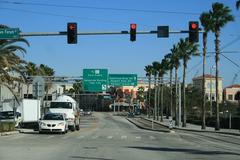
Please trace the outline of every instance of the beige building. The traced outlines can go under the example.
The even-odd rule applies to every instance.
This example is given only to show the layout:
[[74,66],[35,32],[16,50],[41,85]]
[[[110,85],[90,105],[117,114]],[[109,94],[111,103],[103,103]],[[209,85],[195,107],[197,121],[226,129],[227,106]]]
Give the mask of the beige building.
[[[205,86],[206,100],[210,101],[210,99],[211,97],[213,102],[214,101],[216,100],[216,83],[215,76],[208,74],[206,74],[205,77]],[[196,77],[192,79],[193,81],[193,86],[197,88],[202,89],[202,83],[203,77],[201,76],[197,76],[199,77]],[[222,79],[220,76],[218,79],[218,91],[219,99],[220,103],[222,101],[222,97],[223,85]]]
[[225,88],[224,87],[223,94],[224,101],[237,102],[235,99],[235,96],[238,91],[240,91],[240,85],[238,84],[233,85],[229,86]]

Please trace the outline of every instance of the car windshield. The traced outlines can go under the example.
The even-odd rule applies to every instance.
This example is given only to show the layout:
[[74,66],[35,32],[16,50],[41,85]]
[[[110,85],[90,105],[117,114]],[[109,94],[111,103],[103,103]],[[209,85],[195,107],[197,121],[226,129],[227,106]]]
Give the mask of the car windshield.
[[46,114],[43,118],[43,120],[64,120],[63,115],[55,114]]
[[59,108],[72,109],[72,103],[68,102],[51,102],[50,108]]

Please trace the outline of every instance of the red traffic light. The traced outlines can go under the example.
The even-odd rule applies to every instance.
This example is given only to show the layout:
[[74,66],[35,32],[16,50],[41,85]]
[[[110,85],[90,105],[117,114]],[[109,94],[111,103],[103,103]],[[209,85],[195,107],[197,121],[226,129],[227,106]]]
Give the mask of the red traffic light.
[[194,30],[198,28],[198,24],[196,23],[191,23],[191,29],[195,29]]
[[137,25],[135,24],[130,24],[130,28],[132,29],[136,29],[137,27]]
[[69,26],[68,26],[70,30],[74,30],[76,27],[76,25],[74,24],[69,24]]

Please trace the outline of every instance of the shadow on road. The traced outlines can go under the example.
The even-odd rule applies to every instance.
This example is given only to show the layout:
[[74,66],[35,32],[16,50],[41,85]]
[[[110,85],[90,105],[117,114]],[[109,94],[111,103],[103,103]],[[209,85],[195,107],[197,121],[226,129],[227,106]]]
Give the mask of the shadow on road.
[[113,159],[104,158],[94,157],[90,157],[76,156],[70,156],[70,158],[79,159],[83,159],[96,160],[115,160]]
[[223,151],[208,151],[193,149],[176,148],[172,148],[158,147],[144,147],[134,146],[130,146],[126,148],[131,148],[143,150],[156,151],[173,152],[183,152],[192,154],[196,154],[213,155],[221,155],[219,154],[226,155],[240,155],[240,153],[236,153]]

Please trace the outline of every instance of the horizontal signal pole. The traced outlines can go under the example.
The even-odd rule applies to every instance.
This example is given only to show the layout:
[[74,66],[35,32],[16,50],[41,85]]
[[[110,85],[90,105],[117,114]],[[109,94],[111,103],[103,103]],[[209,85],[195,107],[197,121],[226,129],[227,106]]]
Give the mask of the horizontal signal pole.
[[[67,32],[66,31],[62,31],[60,32],[33,32],[25,33],[21,32],[18,34],[22,37],[39,36],[60,36],[67,35]],[[108,32],[78,32],[77,35],[117,35],[126,34],[130,34],[130,32],[128,31],[119,31],[121,32],[114,31],[110,31]],[[157,31],[139,31],[137,32],[135,33],[137,34],[157,34]],[[169,31],[170,34],[174,34],[189,33],[189,31],[187,30],[183,31]],[[199,31],[199,33],[203,33],[203,31]]]

